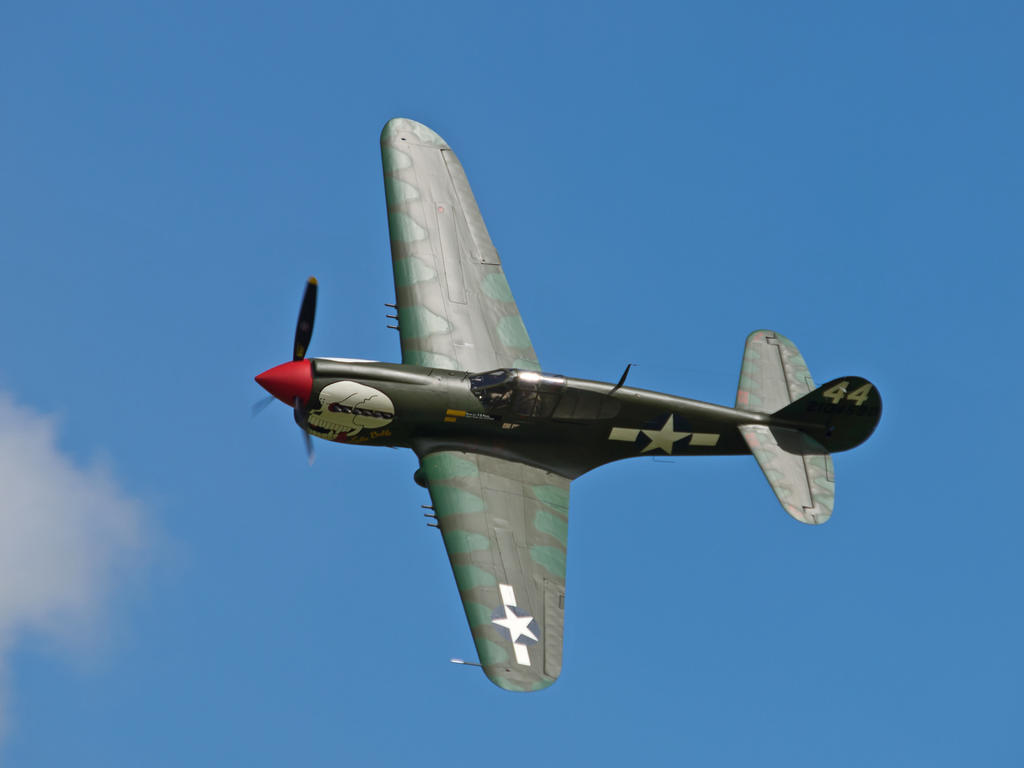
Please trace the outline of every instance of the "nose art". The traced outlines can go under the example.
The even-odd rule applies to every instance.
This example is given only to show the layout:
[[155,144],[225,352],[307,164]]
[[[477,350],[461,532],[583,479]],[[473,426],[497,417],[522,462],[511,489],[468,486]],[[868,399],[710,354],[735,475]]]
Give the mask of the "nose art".
[[309,399],[312,389],[312,376],[311,363],[309,359],[290,361],[267,370],[255,377],[255,381],[272,395],[292,407],[297,396],[304,402]]

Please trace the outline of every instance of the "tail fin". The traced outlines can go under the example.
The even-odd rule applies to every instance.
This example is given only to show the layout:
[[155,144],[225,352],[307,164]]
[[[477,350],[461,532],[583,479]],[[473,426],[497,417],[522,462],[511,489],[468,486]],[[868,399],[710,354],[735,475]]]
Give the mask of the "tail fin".
[[844,451],[861,444],[872,434],[880,419],[881,413],[881,398],[875,386],[862,377],[848,376],[832,380],[774,413],[771,423],[797,429],[809,435],[830,452]]
[[740,426],[739,430],[758,462],[782,505],[793,518],[808,524],[819,524],[828,520],[833,510],[835,490],[834,469],[830,451],[846,450],[862,443],[873,431],[881,416],[881,400],[876,388],[865,379],[851,376],[833,380],[817,389],[801,355],[793,342],[775,331],[760,330],[748,335],[736,403],[737,409],[772,414],[768,422]]

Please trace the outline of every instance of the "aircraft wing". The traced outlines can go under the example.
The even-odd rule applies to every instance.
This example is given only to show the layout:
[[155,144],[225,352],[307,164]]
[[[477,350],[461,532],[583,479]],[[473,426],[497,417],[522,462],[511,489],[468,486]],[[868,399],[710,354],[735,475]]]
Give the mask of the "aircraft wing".
[[482,371],[506,367],[541,370],[463,168],[448,144],[428,127],[406,118],[394,118],[386,124],[380,137],[403,363],[465,371]]
[[530,691],[548,687],[560,675],[562,659],[569,479],[516,462],[463,452],[445,451],[421,456],[421,464],[481,664],[490,681],[507,690]]

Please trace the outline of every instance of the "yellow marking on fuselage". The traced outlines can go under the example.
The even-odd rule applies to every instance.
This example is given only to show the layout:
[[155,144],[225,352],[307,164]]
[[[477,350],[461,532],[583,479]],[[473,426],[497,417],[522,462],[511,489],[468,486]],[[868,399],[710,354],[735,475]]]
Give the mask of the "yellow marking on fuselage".
[[445,422],[455,422],[456,420],[457,419],[453,416],[446,416],[444,419]]
[[466,410],[447,409],[446,412],[447,416],[462,417],[466,416]]

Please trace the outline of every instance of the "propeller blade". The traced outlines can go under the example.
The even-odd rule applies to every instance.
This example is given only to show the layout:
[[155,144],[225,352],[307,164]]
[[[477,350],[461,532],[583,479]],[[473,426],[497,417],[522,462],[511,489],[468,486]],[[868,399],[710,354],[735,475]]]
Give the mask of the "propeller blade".
[[307,429],[308,423],[305,413],[302,408],[302,401],[300,397],[296,397],[293,404],[295,421],[303,431],[305,445],[308,463],[312,466],[315,459],[315,455],[311,437]]
[[310,434],[304,431],[303,433],[305,440],[305,445],[308,463],[311,467],[315,460],[315,454]]
[[267,397],[256,402],[252,407],[252,416],[255,417],[265,409],[276,398],[272,395],[268,395]]
[[293,349],[293,361],[304,360],[312,334],[315,315],[317,295],[317,281],[314,277],[310,277],[307,282],[298,318]]

